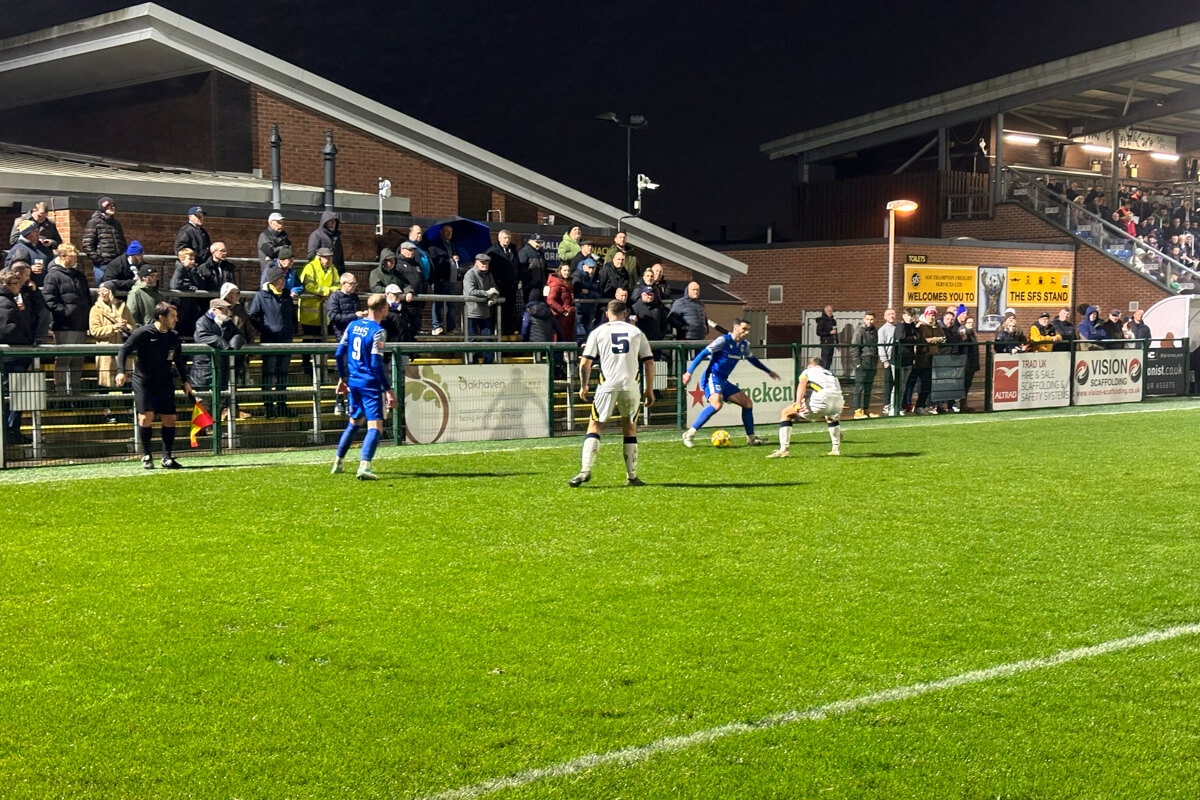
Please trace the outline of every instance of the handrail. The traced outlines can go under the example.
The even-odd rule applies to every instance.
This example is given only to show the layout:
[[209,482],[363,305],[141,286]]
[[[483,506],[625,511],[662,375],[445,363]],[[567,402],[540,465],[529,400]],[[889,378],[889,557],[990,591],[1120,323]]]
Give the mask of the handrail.
[[[1156,254],[1164,264],[1168,264],[1181,272],[1200,278],[1200,272],[1185,265],[1166,254],[1133,236],[1077,203],[1039,183],[1033,177],[1014,167],[1004,166],[1004,172],[1014,176],[1023,188],[1030,188],[1039,193],[1046,196],[1055,203],[1072,211],[1076,219],[1082,217],[1090,219],[1093,224],[1099,224],[1103,230],[1111,236],[1123,241],[1129,245],[1130,257],[1129,266],[1134,267],[1132,261],[1135,254],[1139,251]],[[1157,279],[1158,283],[1169,284],[1167,280]],[[1075,236],[1070,225],[1064,226]],[[1108,253],[1115,258],[1114,254]]]

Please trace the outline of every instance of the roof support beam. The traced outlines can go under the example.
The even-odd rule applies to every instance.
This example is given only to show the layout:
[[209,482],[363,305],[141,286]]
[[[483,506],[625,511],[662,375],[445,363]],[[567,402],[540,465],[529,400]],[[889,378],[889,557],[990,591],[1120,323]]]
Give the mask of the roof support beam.
[[1112,129],[1115,124],[1121,127],[1126,127],[1156,119],[1193,111],[1200,109],[1200,88],[1177,92],[1160,101],[1154,100],[1144,100],[1133,106],[1128,113],[1118,120],[1102,121],[1084,124],[1080,135],[1090,135]]

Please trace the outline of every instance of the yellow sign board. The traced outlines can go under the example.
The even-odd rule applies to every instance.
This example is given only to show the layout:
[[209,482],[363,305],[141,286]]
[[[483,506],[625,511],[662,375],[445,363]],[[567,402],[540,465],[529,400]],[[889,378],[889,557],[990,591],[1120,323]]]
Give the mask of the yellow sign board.
[[977,280],[978,266],[947,266],[925,265],[923,266],[905,266],[904,273],[905,283],[904,306],[921,306],[929,304],[942,305],[954,303],[961,303],[969,307],[977,305]]
[[1020,268],[1008,267],[1007,301],[1006,306],[1016,308],[1038,308],[1060,306],[1070,307],[1072,303],[1072,282],[1070,269],[1052,269]]

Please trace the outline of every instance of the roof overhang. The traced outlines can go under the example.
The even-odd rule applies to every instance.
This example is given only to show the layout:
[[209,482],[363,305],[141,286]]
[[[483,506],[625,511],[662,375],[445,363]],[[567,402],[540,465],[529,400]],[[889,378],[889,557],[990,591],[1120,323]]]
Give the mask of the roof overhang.
[[1024,125],[1062,126],[1068,134],[1082,135],[1136,124],[1140,129],[1187,137],[1200,133],[1200,22],[1064,58],[768,142],[759,148],[772,159],[799,156],[810,162],[830,158],[1008,112],[1026,121]]
[[[222,72],[276,96],[402,148],[502,192],[591,227],[621,227],[629,231],[635,245],[662,258],[722,281],[748,270],[744,264],[584,194],[329,81],[157,5],[148,3],[0,41],[0,109],[210,70]],[[37,97],[29,97],[24,87],[38,85]]]

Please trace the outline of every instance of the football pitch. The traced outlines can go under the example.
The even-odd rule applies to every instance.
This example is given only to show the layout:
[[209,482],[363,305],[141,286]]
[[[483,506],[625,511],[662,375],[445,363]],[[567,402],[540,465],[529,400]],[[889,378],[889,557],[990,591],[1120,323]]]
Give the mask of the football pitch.
[[180,459],[189,469],[144,473],[136,463],[4,472],[5,522],[0,542],[0,798],[398,798],[1196,798],[1200,789],[1200,545],[1195,483],[1200,402],[1179,400],[1135,406],[844,423],[843,457],[829,457],[824,425],[796,425],[791,459],[768,460],[776,428],[761,428],[769,446],[712,448],[704,435],[688,450],[673,431],[640,434],[640,487],[625,487],[619,434],[609,425],[591,482],[572,490],[566,481],[579,470],[580,438],[380,449],[375,484],[328,473],[332,451]]

